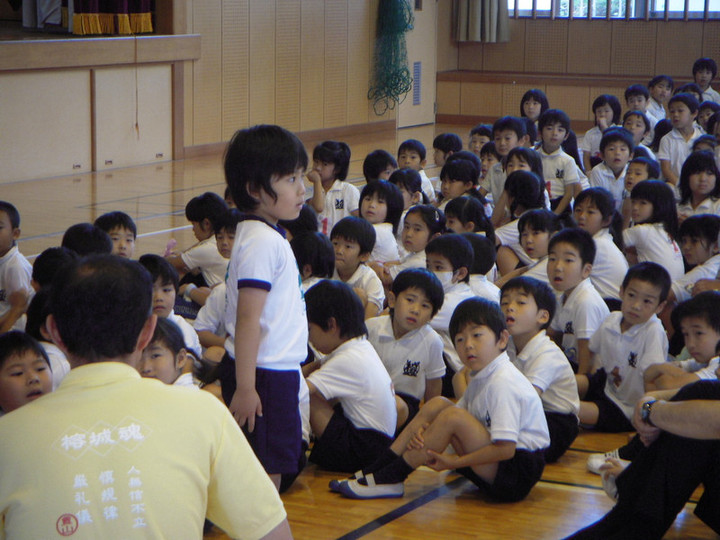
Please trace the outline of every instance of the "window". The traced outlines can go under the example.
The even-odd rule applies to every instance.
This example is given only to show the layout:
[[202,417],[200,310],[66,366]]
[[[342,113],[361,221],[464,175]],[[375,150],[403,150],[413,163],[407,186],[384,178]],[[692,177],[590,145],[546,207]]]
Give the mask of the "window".
[[508,6],[511,16],[520,17],[582,18],[587,19],[599,18],[644,19],[720,19],[720,0],[508,0]]

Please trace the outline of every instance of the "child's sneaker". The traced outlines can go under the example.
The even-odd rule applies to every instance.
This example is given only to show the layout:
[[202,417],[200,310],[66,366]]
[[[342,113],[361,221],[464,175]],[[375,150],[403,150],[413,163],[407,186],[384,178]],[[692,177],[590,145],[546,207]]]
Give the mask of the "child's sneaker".
[[344,480],[340,480],[334,479],[330,481],[328,486],[331,492],[340,493],[340,487],[342,483],[351,480],[357,480],[365,477],[362,470],[360,470],[355,472],[352,476]]
[[357,480],[347,480],[340,483],[339,492],[346,497],[354,499],[396,498],[404,496],[404,482],[400,482],[391,484],[376,484],[372,474],[368,474],[365,478],[366,484],[362,484]]
[[605,453],[594,453],[589,456],[587,462],[587,468],[589,472],[600,475],[601,473],[601,466],[605,464],[608,459],[616,459],[625,466],[630,463],[630,461],[619,458],[618,448],[613,450]]

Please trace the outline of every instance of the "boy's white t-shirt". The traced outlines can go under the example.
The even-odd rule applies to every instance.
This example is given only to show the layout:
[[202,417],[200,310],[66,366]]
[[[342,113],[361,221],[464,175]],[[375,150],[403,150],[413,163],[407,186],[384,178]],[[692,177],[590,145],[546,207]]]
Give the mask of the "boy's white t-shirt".
[[[598,126],[595,126],[587,131],[580,142],[579,147],[582,151],[583,155],[588,155],[592,158],[603,159],[600,155],[600,145],[603,133]],[[607,127],[615,127],[615,123]]]
[[398,274],[404,270],[412,268],[426,268],[426,255],[424,250],[417,252],[409,252],[400,258],[399,264],[393,265],[387,267],[389,273],[393,280],[397,277]]
[[547,273],[548,257],[546,256],[536,261],[523,275],[525,277],[533,278],[538,280],[544,283],[549,284],[549,278]]
[[562,293],[557,293],[557,307],[555,315],[551,323],[551,328],[563,333],[562,342],[562,349],[568,359],[574,363],[578,364],[577,351],[577,339],[590,339],[610,313],[606,304],[588,278],[579,283],[564,302]]
[[500,245],[511,247],[512,246],[519,243],[520,234],[518,228],[519,217],[503,225],[495,230],[496,239]]
[[544,449],[550,445],[549,433],[541,399],[528,379],[511,363],[507,353],[503,352],[484,368],[471,376],[467,390],[457,403],[458,407],[468,410],[488,430],[492,443],[500,440],[515,442],[517,449],[532,451]]
[[196,269],[200,270],[205,281],[209,287],[213,287],[218,284],[224,282],[227,268],[229,261],[220,254],[218,250],[215,235],[199,242],[181,254],[181,258],[186,267],[192,271]]
[[527,377],[530,382],[542,392],[541,398],[544,410],[550,412],[579,415],[580,402],[576,380],[571,366],[563,352],[546,334],[545,330],[541,330],[527,343],[521,352],[517,353],[515,344],[511,339],[507,352],[513,364]]
[[198,334],[192,325],[182,317],[174,313],[174,309],[168,316],[167,319],[175,323],[182,332],[186,349],[190,353],[198,359],[202,358],[202,348],[200,344]]
[[665,160],[670,162],[671,169],[679,179],[682,165],[690,154],[694,141],[702,135],[703,131],[697,125],[693,125],[693,133],[687,142],[681,133],[674,128],[661,139],[657,156],[659,161]]
[[172,386],[175,386],[187,388],[192,388],[199,391],[199,387],[196,383],[193,378],[192,373],[182,373],[172,384]]
[[665,230],[662,223],[637,224],[623,231],[623,241],[626,247],[636,247],[638,262],[648,261],[657,263],[665,268],[673,281],[681,278],[684,274],[684,264],[681,251],[677,244]]
[[239,287],[253,287],[269,292],[259,321],[261,333],[256,365],[265,369],[289,371],[298,369],[307,356],[308,328],[304,297],[301,287],[301,279],[295,258],[289,243],[280,230],[255,216],[245,215],[238,224],[226,284],[227,298],[225,316],[225,328],[228,334],[225,344],[225,349],[231,357],[235,357],[234,345],[238,292]]
[[666,118],[666,112],[662,104],[656,101],[654,98],[650,97],[648,101],[646,112],[649,115],[653,117],[658,121],[662,120]]
[[610,314],[590,340],[590,349],[599,361],[599,366],[605,370],[607,377],[604,394],[619,407],[628,419],[632,419],[635,405],[644,394],[644,386],[643,375],[648,366],[667,360],[668,344],[667,336],[660,320],[654,314],[644,323],[634,325],[624,332],[621,331],[622,312],[618,311]]
[[411,396],[419,400],[424,398],[426,387],[426,380],[444,377],[446,370],[443,358],[443,344],[439,335],[427,324],[406,334],[399,339],[395,338],[390,315],[384,315],[366,320],[368,332],[368,340],[373,346],[390,376],[394,386],[395,392]]
[[692,296],[691,292],[694,285],[701,279],[716,279],[720,270],[720,254],[716,254],[702,264],[698,265],[678,279],[672,281],[671,289],[675,296],[677,302],[682,302],[691,298]]
[[392,381],[371,343],[366,338],[354,338],[345,342],[325,357],[321,367],[310,374],[307,379],[312,383],[326,400],[336,399],[341,403],[344,414],[357,429],[373,429],[392,437],[396,431],[397,414]]
[[712,197],[708,197],[701,202],[696,208],[693,208],[691,202],[683,203],[678,202],[677,207],[678,216],[682,219],[696,215],[708,214],[720,216],[720,199]]
[[711,86],[707,86],[709,87],[702,93],[703,101],[709,101],[720,104],[720,93],[716,92]]
[[614,242],[611,233],[606,227],[598,231],[593,237],[596,247],[596,254],[590,276],[590,280],[602,298],[620,299],[620,289],[625,276],[629,267],[626,258]]
[[496,205],[504,189],[505,181],[507,176],[504,170],[503,170],[501,162],[494,164],[488,171],[484,178],[482,180],[480,186],[488,192],[492,198],[492,206]]
[[445,289],[443,305],[436,315],[430,320],[430,325],[440,336],[443,342],[443,348],[445,357],[452,368],[457,372],[461,370],[463,366],[452,341],[449,335],[449,323],[457,305],[466,299],[474,297],[474,293],[467,283],[463,282],[459,282],[451,285]]
[[437,199],[435,190],[431,181],[428,177],[425,171],[422,168],[419,173],[421,180],[421,187],[423,192],[426,196],[430,204],[435,203]]
[[489,281],[485,275],[471,274],[469,278],[469,285],[474,295],[498,303],[500,302],[500,289],[493,283]]
[[580,183],[579,177],[577,171],[577,165],[572,157],[565,153],[562,147],[548,155],[540,144],[537,149],[542,161],[544,181],[550,199],[555,199],[563,197],[566,189],[571,189],[572,184]]
[[[369,267],[361,263],[351,277],[345,283],[352,288],[359,288],[365,291],[368,301],[374,303],[378,308],[378,313],[382,310],[385,300],[385,294],[383,284],[375,272]],[[334,270],[333,279],[338,281],[342,281],[336,269]]]
[[399,260],[398,244],[394,234],[391,223],[373,224],[376,235],[376,241],[370,256],[370,261],[387,262]]
[[616,178],[612,170],[602,161],[591,170],[589,178],[589,183],[591,187],[601,187],[607,189],[613,196],[616,211],[621,211],[625,181],[625,177],[627,170],[627,164],[624,168],[619,177]]
[[[9,300],[10,295],[16,291],[25,290],[31,299],[34,294],[34,292],[31,286],[32,272],[32,266],[29,262],[19,251],[16,244],[6,254],[0,258],[0,317],[4,316],[11,308]],[[22,315],[16,322],[11,330],[24,330],[25,326],[26,316]]]
[[318,214],[319,231],[329,237],[334,225],[343,218],[351,215],[351,212],[358,210],[359,206],[360,192],[354,185],[346,181],[335,180],[330,189],[326,191],[324,208],[323,212]]
[[224,322],[226,302],[226,284],[223,282],[214,287],[207,298],[205,303],[199,311],[196,318],[193,322],[193,326],[196,332],[207,331],[222,337],[226,336],[225,326]]
[[43,348],[48,356],[52,373],[52,389],[55,390],[70,371],[71,367],[64,353],[53,343],[45,341],[41,341],[40,344]]
[[[706,365],[698,362],[692,357],[686,360],[676,361],[674,363],[686,372],[695,374],[700,380],[718,380],[716,373],[720,363],[720,358],[716,356],[710,360]],[[689,354],[685,347],[682,352]]]

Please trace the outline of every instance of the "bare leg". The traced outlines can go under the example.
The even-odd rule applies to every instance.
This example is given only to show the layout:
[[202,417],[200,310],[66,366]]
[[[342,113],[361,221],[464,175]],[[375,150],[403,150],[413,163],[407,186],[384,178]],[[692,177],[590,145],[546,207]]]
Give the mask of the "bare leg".
[[400,455],[405,451],[408,444],[417,431],[425,424],[430,424],[442,410],[454,406],[453,402],[443,397],[437,397],[432,399],[423,406],[415,417],[403,430],[398,436],[390,447],[395,454]]
[[579,419],[581,424],[592,426],[596,425],[598,420],[599,414],[599,410],[597,405],[593,402],[581,401],[580,404]]
[[331,404],[324,398],[320,395],[315,393],[310,395],[310,418],[311,428],[313,432],[318,438],[322,436],[334,413],[334,410]]
[[575,375],[576,381],[578,388],[578,394],[581,399],[585,397],[589,388],[589,380],[587,375],[578,374]]

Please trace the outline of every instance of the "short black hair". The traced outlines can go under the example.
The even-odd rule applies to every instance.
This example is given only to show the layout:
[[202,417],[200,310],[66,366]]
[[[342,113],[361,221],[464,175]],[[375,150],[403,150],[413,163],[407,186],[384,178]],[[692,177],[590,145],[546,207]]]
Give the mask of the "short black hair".
[[398,149],[398,156],[404,151],[412,151],[417,152],[420,157],[421,161],[426,159],[426,149],[422,142],[418,140],[414,139],[407,139],[401,143]]
[[305,265],[310,265],[312,272],[312,276],[324,278],[332,278],[335,262],[335,256],[333,247],[327,236],[317,231],[312,232],[303,232],[294,236],[290,243],[301,273]]
[[693,142],[692,147],[692,153],[696,152],[701,151],[697,149],[701,144],[705,144],[711,146],[713,150],[717,147],[718,143],[717,139],[714,135],[704,134],[699,137]]
[[493,125],[493,138],[497,133],[508,130],[516,133],[518,139],[521,139],[527,135],[527,131],[525,123],[521,118],[510,116],[504,116],[497,120]]
[[217,194],[212,192],[206,192],[193,198],[186,204],[185,210],[186,220],[193,222],[201,222],[205,219],[208,219],[214,228],[214,217],[223,213],[229,209],[224,199]]
[[111,211],[100,216],[95,220],[94,225],[109,234],[113,230],[118,228],[128,230],[132,232],[133,238],[137,238],[137,228],[135,223],[129,215],[121,211]]
[[49,340],[42,335],[41,328],[44,328],[47,317],[49,314],[50,286],[46,286],[37,291],[30,302],[27,309],[26,318],[25,332],[40,342]]
[[720,295],[719,291],[709,290],[700,293],[693,297],[679,304],[673,311],[673,320],[677,320],[679,326],[683,319],[691,317],[697,317],[706,322],[715,332],[720,333]]
[[389,165],[396,170],[398,165],[395,158],[388,152],[380,148],[369,153],[365,158],[363,162],[363,174],[367,182],[373,181],[378,179],[380,174],[386,170]]
[[697,72],[703,70],[707,70],[711,72],[713,80],[717,75],[717,64],[714,59],[708,57],[704,57],[698,59],[694,62],[692,70],[693,76],[695,76]]
[[635,147],[633,136],[628,130],[622,127],[610,127],[603,132],[600,144],[600,151],[603,152],[608,145],[615,142],[620,142],[624,143],[628,146],[631,157]]
[[479,297],[472,297],[461,302],[454,311],[449,324],[449,335],[454,344],[456,335],[468,324],[472,323],[478,325],[487,326],[495,335],[496,341],[500,339],[502,333],[506,328],[506,319],[498,303]]
[[430,238],[439,233],[441,233],[445,230],[446,222],[446,218],[443,212],[435,206],[428,204],[424,204],[420,205],[415,205],[409,208],[405,216],[406,219],[409,214],[418,214],[428,228]]
[[351,155],[351,151],[349,147],[345,142],[339,141],[324,141],[316,146],[313,151],[313,160],[329,163],[333,163],[335,167],[335,175],[336,179],[343,181],[347,179]]
[[715,198],[720,198],[720,171],[717,166],[714,153],[709,150],[692,152],[686,159],[682,166],[679,182],[680,198],[681,203],[686,203],[691,200],[692,194],[689,183],[691,175],[707,172],[715,176],[716,180],[715,185],[709,196]]
[[357,242],[360,248],[360,254],[368,254],[372,252],[376,241],[376,233],[374,227],[367,221],[361,218],[353,216],[347,216],[336,223],[331,230],[330,239],[340,238],[348,241]]
[[480,156],[491,155],[495,156],[495,158],[499,161],[503,160],[496,148],[494,141],[486,142],[482,147],[480,151]]
[[702,99],[703,93],[698,84],[691,82],[692,83],[687,83],[675,89],[674,94],[687,93],[693,95],[697,95],[698,105]]
[[473,265],[468,269],[470,275],[486,275],[493,267],[496,260],[496,250],[494,240],[480,234],[468,232],[460,234],[469,241],[473,250]]
[[328,330],[330,318],[334,319],[340,331],[340,338],[349,339],[366,335],[367,331],[365,323],[365,313],[361,302],[350,286],[340,281],[332,280],[323,280],[306,291],[305,296],[308,322],[318,325],[322,330]]
[[650,95],[647,87],[641,84],[632,84],[626,88],[624,95],[626,101],[631,97],[640,96],[645,98],[646,100],[649,99]]
[[518,230],[521,236],[526,227],[533,231],[542,231],[547,232],[551,235],[560,230],[561,226],[559,216],[553,212],[545,208],[539,208],[528,211],[521,215],[518,221]]
[[16,229],[20,227],[20,215],[16,207],[12,204],[6,201],[0,200],[0,212],[3,212],[7,214],[12,228]]
[[699,106],[699,111],[702,111],[704,109],[709,109],[714,113],[720,111],[720,103],[717,103],[713,101],[704,100],[706,101],[701,102]]
[[545,126],[558,123],[567,131],[570,132],[570,118],[565,112],[559,109],[548,109],[541,114],[538,120],[538,129],[541,133]]
[[13,330],[0,335],[0,368],[11,358],[29,352],[34,353],[43,358],[49,367],[49,360],[46,352],[37,339],[24,332],[17,330]]
[[613,110],[612,124],[618,124],[620,120],[620,116],[622,112],[621,104],[616,96],[609,94],[602,94],[595,98],[592,104],[592,110],[594,115],[597,108],[607,105]]
[[474,225],[473,234],[477,232],[484,232],[487,237],[495,244],[495,232],[492,223],[485,213],[485,207],[479,199],[471,196],[461,196],[448,201],[445,210],[446,217],[450,216],[459,220],[464,226],[471,221]]
[[547,311],[549,315],[548,321],[540,327],[543,329],[548,328],[555,314],[557,303],[555,294],[552,288],[546,283],[534,278],[525,276],[519,276],[509,280],[501,289],[501,305],[502,303],[502,296],[509,291],[519,290],[533,297],[539,310],[543,309]]
[[608,228],[615,244],[622,252],[624,245],[622,235],[623,229],[622,218],[620,214],[616,209],[613,195],[607,189],[600,187],[592,187],[581,191],[575,199],[574,208],[576,208],[586,200],[589,200],[597,209],[600,213],[603,221],[609,219],[610,223]]
[[410,194],[420,193],[423,202],[428,203],[427,197],[422,190],[422,180],[419,172],[412,168],[406,167],[407,168],[397,169],[391,174],[388,181],[396,186],[401,187]]
[[393,230],[393,234],[397,234],[399,224],[404,208],[404,200],[402,194],[397,186],[389,181],[382,180],[368,183],[364,186],[360,195],[360,210],[362,210],[362,201],[367,197],[371,197],[377,194],[378,200],[385,202],[387,207],[386,217],[384,222],[392,224]]
[[278,225],[287,231],[292,237],[307,232],[318,231],[318,215],[312,206],[308,204],[303,204],[298,217],[292,220],[279,220]]
[[544,194],[545,190],[545,186],[540,176],[533,172],[522,170],[516,170],[507,177],[504,188],[511,200],[510,209],[513,214],[520,205],[526,210],[536,208],[544,208],[545,204]]
[[641,156],[637,157],[634,157],[628,164],[639,163],[645,165],[648,175],[648,179],[658,179],[660,175],[660,167],[659,163],[655,160],[648,157]]
[[704,241],[708,245],[717,242],[720,231],[720,216],[712,214],[701,214],[687,217],[682,223],[679,228],[678,238],[681,239],[686,237],[699,239]]
[[230,232],[235,233],[238,224],[242,217],[242,213],[236,208],[229,208],[228,210],[215,217],[213,227],[216,235],[224,230]]
[[517,146],[508,152],[506,164],[513,157],[517,157],[523,162],[527,163],[533,173],[535,173],[539,178],[544,178],[542,158],[537,150],[520,146]]
[[482,123],[473,127],[470,132],[470,136],[476,135],[485,136],[492,139],[492,125],[488,124],[482,124]]
[[442,235],[431,240],[427,245],[425,249],[426,255],[431,254],[435,254],[445,257],[450,263],[454,272],[463,267],[468,270],[468,274],[463,281],[468,282],[470,269],[473,265],[474,254],[470,242],[460,234],[451,233]]
[[659,147],[661,139],[668,133],[673,130],[672,123],[668,119],[664,118],[657,122],[654,128],[654,132],[653,139],[650,145],[650,147],[654,152],[658,152]]
[[481,171],[482,164],[480,158],[475,154],[467,150],[461,150],[454,153],[446,158],[446,163],[455,161],[456,160],[463,160],[470,161],[475,167],[477,171],[477,177],[479,178]]
[[433,148],[441,151],[446,154],[449,152],[457,152],[463,149],[463,145],[462,140],[459,135],[452,133],[441,133],[436,136],[433,141]]
[[594,262],[596,254],[596,247],[594,239],[590,233],[580,228],[565,228],[554,235],[550,240],[548,247],[548,254],[557,244],[564,243],[570,245],[578,252],[583,266],[588,263],[592,265]]
[[[697,98],[693,95],[689,93],[685,92],[679,92],[671,97],[668,103],[668,107],[674,103],[679,102],[685,104],[692,114],[697,112],[699,108],[699,102]],[[702,95],[701,91],[699,95]]]
[[674,192],[665,181],[657,180],[645,180],[635,185],[631,193],[631,200],[645,200],[651,203],[653,208],[651,217],[645,223],[662,223],[665,230],[672,239],[676,239],[678,230],[678,218]]
[[68,228],[65,232],[62,239],[61,245],[77,253],[78,255],[83,256],[94,254],[110,254],[113,248],[113,244],[109,235],[101,229],[90,223],[79,223]]
[[422,290],[432,306],[432,314],[433,316],[439,311],[443,304],[444,300],[444,293],[442,285],[433,272],[423,268],[410,268],[402,271],[396,276],[392,284],[391,290],[396,298],[404,291],[410,288],[416,288]]
[[709,119],[708,117],[707,126],[707,133],[711,134],[713,133],[718,122],[720,122],[720,112],[718,112],[713,114]]
[[526,116],[522,118],[525,124],[526,133],[528,137],[528,140],[532,143],[538,139],[538,132],[534,121]]
[[94,255],[63,267],[53,280],[50,302],[50,312],[54,317],[62,342],[70,354],[89,362],[102,361],[128,355],[134,352],[140,332],[151,314],[152,298],[152,277],[139,263],[110,255]]
[[41,287],[49,286],[52,282],[54,275],[62,266],[80,258],[76,252],[64,247],[52,247],[43,251],[34,261],[32,271],[32,279]]
[[549,103],[548,99],[546,95],[542,90],[538,89],[532,89],[525,92],[521,99],[520,106],[520,117],[526,117],[523,107],[526,101],[528,101],[531,99],[541,104],[541,116],[549,107]]
[[657,75],[650,80],[648,84],[648,88],[652,88],[663,82],[666,82],[672,91],[674,87],[674,81],[671,76],[665,75]]
[[463,183],[470,183],[473,185],[477,185],[479,181],[479,176],[477,167],[472,161],[464,159],[454,159],[452,160],[448,160],[443,166],[440,173],[440,178],[455,181],[459,181]]
[[150,343],[158,342],[164,345],[176,356],[183,349],[187,349],[183,334],[180,328],[171,320],[167,318],[159,318],[158,316],[153,336]]
[[260,201],[251,195],[248,190],[262,190],[277,201],[277,195],[272,187],[272,180],[277,177],[292,174],[299,169],[306,169],[308,165],[308,157],[303,144],[295,135],[282,127],[271,125],[258,125],[235,132],[227,147],[224,156],[225,177],[233,200],[241,211],[254,211],[257,207]]
[[179,284],[179,278],[177,270],[164,258],[158,255],[152,254],[145,254],[139,258],[138,263],[148,271],[152,279],[153,284],[159,280],[162,285],[167,285],[172,284],[177,292]]
[[647,115],[645,112],[637,110],[628,110],[623,116],[622,122],[624,127],[624,124],[628,118],[635,116],[639,117],[643,122],[645,126],[645,135],[650,131],[652,127]]
[[660,292],[659,301],[662,302],[666,300],[670,290],[671,284],[671,279],[667,270],[662,266],[653,262],[642,262],[630,267],[623,280],[622,285],[623,289],[627,288],[632,280],[639,280],[660,288]]

